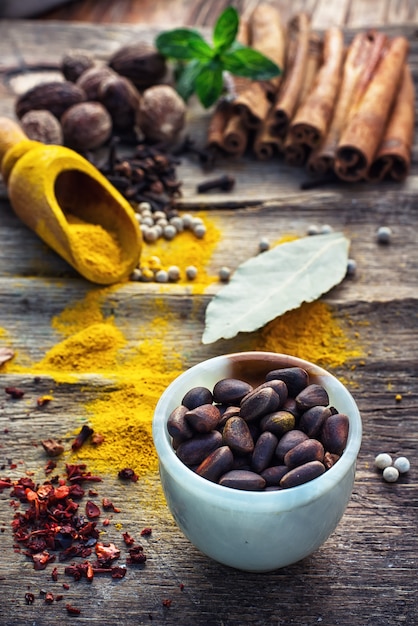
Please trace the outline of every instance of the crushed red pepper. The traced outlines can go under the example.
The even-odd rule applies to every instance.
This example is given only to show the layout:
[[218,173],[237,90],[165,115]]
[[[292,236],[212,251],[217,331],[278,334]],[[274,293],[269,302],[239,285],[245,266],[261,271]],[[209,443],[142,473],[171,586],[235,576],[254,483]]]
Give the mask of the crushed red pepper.
[[21,389],[14,387],[10,387],[10,386],[5,388],[5,393],[9,395],[13,399],[20,399],[24,396],[25,392]]
[[[72,563],[64,568],[64,573],[78,580],[85,577],[90,583],[97,574],[108,574],[115,579],[124,578],[127,567],[113,564],[121,555],[119,548],[113,543],[105,543],[98,541],[100,534],[95,520],[102,514],[100,508],[90,500],[86,502],[86,516],[80,514],[77,500],[81,500],[85,494],[82,484],[87,481],[100,482],[101,478],[90,473],[84,464],[77,465],[65,464],[65,477],[56,476],[37,486],[29,475],[13,481],[9,478],[0,478],[0,492],[10,488],[11,505],[16,508],[23,504],[27,505],[25,512],[15,511],[11,526],[16,543],[14,549],[32,559],[35,570],[42,570],[55,561],[63,562],[79,557],[84,561],[80,563]],[[122,537],[129,548],[125,564],[145,564],[146,556],[141,545],[137,544],[129,534],[125,532]],[[102,498],[103,507],[119,512],[109,498]],[[55,565],[51,574],[52,580],[58,581],[58,569]],[[46,593],[45,600],[46,604],[54,602],[54,595]],[[67,611],[74,615],[80,610],[67,604]],[[141,535],[151,534],[151,528],[144,528]],[[96,490],[90,489],[88,493],[98,495]],[[63,583],[63,589],[69,589],[69,584]],[[95,560],[89,560],[94,551]],[[25,601],[30,602],[30,593]],[[52,470],[56,467],[48,466]]]

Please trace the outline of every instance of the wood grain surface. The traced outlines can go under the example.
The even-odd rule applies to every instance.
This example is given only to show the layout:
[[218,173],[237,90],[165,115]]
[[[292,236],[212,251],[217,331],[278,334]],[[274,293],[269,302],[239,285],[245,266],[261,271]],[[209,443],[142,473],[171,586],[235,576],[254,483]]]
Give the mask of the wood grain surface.
[[[405,184],[335,185],[303,192],[300,188],[306,173],[277,161],[261,163],[247,157],[235,162],[221,161],[210,175],[227,172],[237,177],[234,191],[228,194],[196,194],[196,184],[208,176],[193,159],[183,159],[178,171],[184,187],[179,207],[192,211],[207,210],[222,228],[222,239],[209,264],[214,272],[225,263],[233,268],[256,252],[260,236],[278,239],[285,234],[304,235],[310,224],[329,224],[351,239],[350,255],[357,260],[357,273],[324,296],[337,320],[350,320],[351,330],[365,347],[362,358],[334,370],[348,385],[362,413],[364,433],[352,498],[338,528],[321,548],[297,564],[266,574],[248,574],[220,565],[197,551],[179,531],[163,500],[157,472],[129,487],[110,474],[105,476],[99,490],[122,509],[118,521],[132,534],[149,525],[154,531],[143,543],[148,559],[144,568],[129,568],[125,579],[116,582],[106,577],[71,584],[64,601],[45,606],[41,590],[59,592],[63,580],[52,584],[49,569],[37,573],[27,558],[14,552],[10,523],[13,513],[6,490],[0,497],[1,554],[0,559],[0,624],[7,626],[54,626],[60,624],[227,626],[253,625],[296,626],[385,626],[417,624],[418,420],[417,352],[418,186],[417,145],[415,140],[411,173]],[[74,21],[93,14],[99,3],[73,3],[50,16],[62,20],[0,21],[0,113],[12,116],[15,96],[29,84],[38,65],[54,65],[66,49],[77,47],[91,51],[103,60],[121,44],[137,39],[152,39],[166,15],[167,4],[174,5],[171,22],[209,25],[224,3],[157,1],[104,3],[95,24],[65,22],[66,10]],[[50,321],[68,305],[94,289],[18,220],[8,202],[4,188],[0,202],[0,325],[12,339],[13,350],[24,352],[33,362],[41,358],[57,339]],[[25,389],[25,403],[0,400],[0,464],[7,466],[2,473],[17,476],[26,471],[42,479],[45,457],[38,442],[50,436],[66,440],[80,418],[80,401],[100,397],[104,383],[99,375],[82,382],[59,385],[47,378],[36,379],[29,374],[1,374],[0,387],[17,386]],[[181,350],[186,367],[217,354],[247,349],[253,338],[245,335],[204,346],[201,342],[205,308],[220,284],[213,283],[204,295],[193,294],[187,286],[173,285],[162,295],[171,320],[165,338],[167,349]],[[293,6],[310,7],[322,29],[332,20],[344,25],[347,38],[367,19],[392,34],[402,32],[409,38],[414,82],[418,84],[418,51],[414,24],[387,26],[417,20],[414,2],[357,2],[338,2],[338,10],[330,14],[327,2],[294,2]],[[136,342],[138,321],[151,321],[161,298],[161,287],[128,282],[106,296],[103,307],[126,332],[128,342]],[[385,484],[373,466],[375,454],[383,451],[409,457],[413,468],[395,484]],[[196,107],[191,114],[190,129],[198,142],[204,138],[208,115]],[[376,244],[376,229],[384,224],[394,231],[390,246]],[[36,397],[52,391],[55,399],[49,406],[33,409]],[[66,601],[82,609],[78,618],[65,614]],[[35,594],[35,603],[27,606],[24,597],[28,589]],[[120,540],[120,533],[111,524],[107,538]],[[119,11],[133,23],[117,25]],[[11,459],[18,464],[16,470],[8,470]],[[141,3],[142,21],[135,17]],[[284,11],[291,3],[279,2]]]

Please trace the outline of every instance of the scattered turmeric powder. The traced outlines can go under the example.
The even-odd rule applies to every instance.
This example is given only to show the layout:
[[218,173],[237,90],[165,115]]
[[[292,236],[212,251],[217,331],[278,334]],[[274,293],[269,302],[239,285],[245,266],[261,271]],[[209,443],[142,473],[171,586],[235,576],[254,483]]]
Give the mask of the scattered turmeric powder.
[[359,342],[354,340],[337,320],[333,314],[331,307],[321,299],[310,303],[304,303],[298,308],[287,312],[269,323],[254,335],[254,349],[283,353],[295,356],[312,362],[326,368],[335,368],[345,365],[348,361],[356,359],[363,355],[363,350]]

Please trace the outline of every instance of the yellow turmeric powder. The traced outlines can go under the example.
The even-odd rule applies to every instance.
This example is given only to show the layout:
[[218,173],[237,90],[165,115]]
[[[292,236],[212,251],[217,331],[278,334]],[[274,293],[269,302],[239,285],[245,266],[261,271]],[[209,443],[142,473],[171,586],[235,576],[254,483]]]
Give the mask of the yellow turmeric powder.
[[83,263],[95,271],[99,270],[102,275],[113,275],[115,270],[120,264],[122,260],[122,252],[118,241],[115,235],[106,230],[100,225],[86,222],[71,214],[67,214],[68,230],[71,240],[71,248],[76,257],[82,260]]
[[363,350],[358,341],[348,333],[348,329],[344,329],[344,324],[338,321],[333,314],[330,306],[321,300],[310,303],[304,303],[298,308],[287,312],[269,323],[254,335],[254,349],[283,353],[295,356],[312,362],[326,368],[334,368],[342,366],[351,360],[358,358],[363,355]]

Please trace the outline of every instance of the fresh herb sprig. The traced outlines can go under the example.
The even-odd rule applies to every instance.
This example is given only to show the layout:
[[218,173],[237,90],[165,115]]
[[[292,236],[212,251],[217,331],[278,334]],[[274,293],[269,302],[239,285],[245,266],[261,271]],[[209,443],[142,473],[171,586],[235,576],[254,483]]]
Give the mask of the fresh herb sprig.
[[234,75],[246,77],[255,80],[268,80],[280,74],[280,68],[271,60],[259,52],[236,41],[239,25],[239,15],[235,8],[229,6],[220,15],[214,27],[211,46],[200,33],[192,29],[180,28],[161,33],[156,39],[156,46],[160,53],[166,57],[180,62],[178,77],[176,85],[177,91],[186,102],[195,93],[204,107],[208,108],[216,102],[222,94],[223,88],[223,73],[226,71]]

